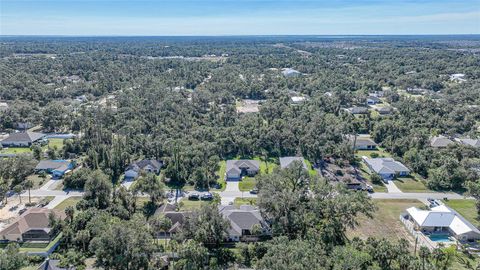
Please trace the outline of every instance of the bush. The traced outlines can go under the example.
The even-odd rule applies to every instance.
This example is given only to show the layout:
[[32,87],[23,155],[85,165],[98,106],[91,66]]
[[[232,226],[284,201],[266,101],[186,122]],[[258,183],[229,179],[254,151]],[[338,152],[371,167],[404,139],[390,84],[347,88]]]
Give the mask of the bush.
[[371,158],[375,158],[379,157],[379,154],[375,152],[371,153],[370,152],[370,156]]
[[374,173],[371,176],[371,182],[374,184],[381,184],[383,182],[383,178],[378,174]]
[[87,168],[80,168],[68,176],[66,176],[64,180],[64,184],[65,188],[76,189],[83,189],[87,181],[91,176],[92,172],[93,171]]

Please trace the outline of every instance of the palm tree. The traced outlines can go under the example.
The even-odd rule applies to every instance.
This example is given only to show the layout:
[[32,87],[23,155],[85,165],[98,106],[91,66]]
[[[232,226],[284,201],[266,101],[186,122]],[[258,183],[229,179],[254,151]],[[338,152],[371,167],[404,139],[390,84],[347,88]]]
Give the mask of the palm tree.
[[14,192],[17,193],[19,198],[20,204],[22,204],[21,193],[23,190],[21,186],[19,185],[18,185],[14,187]]
[[31,189],[33,186],[33,181],[29,179],[27,179],[24,184],[24,187],[29,190],[28,191],[29,204],[31,204],[31,192],[30,194]]

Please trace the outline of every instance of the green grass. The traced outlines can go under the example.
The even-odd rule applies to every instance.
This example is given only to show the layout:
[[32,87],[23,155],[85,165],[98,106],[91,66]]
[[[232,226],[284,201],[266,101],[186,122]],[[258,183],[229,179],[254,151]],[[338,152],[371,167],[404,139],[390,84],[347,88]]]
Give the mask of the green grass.
[[249,191],[253,189],[256,185],[256,181],[254,177],[244,177],[239,183],[239,187],[240,191]]
[[234,205],[238,207],[238,206],[243,205],[256,205],[257,202],[257,198],[235,198],[234,203]]
[[48,181],[48,177],[44,179],[45,178],[41,178],[39,175],[35,174],[34,174],[27,177],[27,180],[31,180],[33,182],[33,186],[32,189],[36,189],[40,187]]
[[30,148],[26,147],[12,147],[8,148],[5,148],[1,150],[0,151],[1,154],[17,154],[30,153],[32,152]]
[[360,160],[362,156],[366,156],[370,158],[371,158],[371,154],[374,153],[378,154],[378,157],[391,157],[391,155],[382,148],[378,147],[377,148],[376,150],[357,150],[355,153],[356,157],[357,156]]
[[190,211],[201,208],[201,206],[207,204],[211,203],[211,201],[192,200],[185,199],[180,202],[180,211]]
[[48,147],[53,148],[57,147],[57,150],[61,150],[63,147],[64,143],[64,139],[54,138],[50,139],[48,139]]
[[366,165],[362,162],[361,162],[359,166],[360,174],[361,174],[363,178],[365,178],[368,183],[372,186],[375,192],[386,192],[388,191],[386,187],[383,183],[378,184],[374,184],[372,183],[369,171]]
[[225,176],[226,170],[226,161],[220,161],[219,164],[219,168],[216,174],[217,178],[217,184],[218,182],[221,186],[220,190],[225,190],[226,186]]
[[453,200],[444,201],[445,204],[455,210],[471,223],[477,227],[480,227],[480,217],[478,216],[476,211],[475,200],[457,199],[451,199]]
[[423,182],[423,181],[413,176],[409,176],[407,177],[400,177],[394,180],[395,185],[403,192],[420,193],[433,192],[427,188]]
[[317,172],[313,167],[310,161],[309,161],[305,159],[304,160],[305,164],[306,163],[308,170],[310,176],[316,176],[317,174]]
[[54,207],[54,209],[60,210],[64,210],[68,207],[71,206],[75,207],[78,202],[83,198],[81,197],[71,197],[61,202],[61,203]]
[[350,239],[354,237],[358,237],[365,239],[368,237],[386,238],[392,240],[406,239],[411,242],[414,241],[413,237],[407,230],[399,219],[400,214],[404,212],[408,208],[413,206],[420,207],[424,205],[424,204],[417,200],[413,199],[403,200],[376,199],[374,200],[377,210],[374,214],[372,219],[362,215],[357,218],[359,226],[354,229],[349,231],[347,235]]

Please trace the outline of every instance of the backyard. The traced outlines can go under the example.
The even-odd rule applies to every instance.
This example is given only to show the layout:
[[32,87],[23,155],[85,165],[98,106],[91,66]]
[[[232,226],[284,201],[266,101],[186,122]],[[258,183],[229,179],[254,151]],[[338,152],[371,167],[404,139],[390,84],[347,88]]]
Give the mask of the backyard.
[[459,199],[454,199],[450,200],[444,201],[445,204],[455,210],[460,214],[466,219],[478,228],[479,226],[480,228],[480,222],[479,218],[480,218],[477,213],[475,204],[475,200]]

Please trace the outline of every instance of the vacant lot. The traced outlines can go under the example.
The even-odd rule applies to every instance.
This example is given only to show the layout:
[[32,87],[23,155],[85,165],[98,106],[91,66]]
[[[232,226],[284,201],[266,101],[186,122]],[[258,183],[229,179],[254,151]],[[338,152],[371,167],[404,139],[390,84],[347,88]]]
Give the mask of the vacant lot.
[[61,202],[61,203],[54,207],[54,209],[60,210],[64,210],[68,207],[71,206],[75,207],[78,202],[83,198],[81,197],[71,197],[67,199]]
[[444,201],[445,204],[455,210],[474,225],[477,227],[480,227],[480,222],[479,217],[476,211],[475,202],[475,200],[454,199],[456,200],[452,200]]
[[376,205],[378,208],[372,219],[370,219],[364,216],[359,217],[359,226],[353,230],[350,230],[347,234],[349,238],[358,237],[364,239],[369,237],[386,238],[392,240],[406,239],[412,243],[414,240],[410,233],[406,229],[403,224],[399,219],[400,214],[410,207],[414,206],[419,207],[423,205],[419,200],[381,200],[374,200]]

